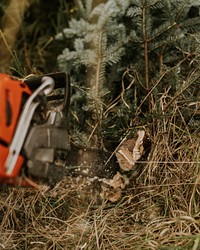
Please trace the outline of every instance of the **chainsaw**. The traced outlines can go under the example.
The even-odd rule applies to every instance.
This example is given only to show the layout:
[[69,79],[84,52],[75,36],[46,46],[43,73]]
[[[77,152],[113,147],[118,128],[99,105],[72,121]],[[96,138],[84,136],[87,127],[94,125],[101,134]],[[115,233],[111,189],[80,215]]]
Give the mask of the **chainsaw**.
[[68,75],[64,72],[59,72],[35,77],[31,77],[23,81],[12,77],[6,74],[0,74],[0,184],[19,186],[34,186],[35,180],[43,180],[52,183],[62,179],[65,168],[60,162],[65,161],[67,153],[70,149],[69,137],[66,126],[67,124],[67,116],[70,100],[70,80]]

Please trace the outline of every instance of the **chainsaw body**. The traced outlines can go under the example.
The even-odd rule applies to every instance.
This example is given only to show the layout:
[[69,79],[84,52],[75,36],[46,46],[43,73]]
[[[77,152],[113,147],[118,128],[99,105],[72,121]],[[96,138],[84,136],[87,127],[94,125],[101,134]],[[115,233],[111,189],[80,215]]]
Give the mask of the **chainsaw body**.
[[[70,96],[70,84],[68,75],[62,72],[38,77],[33,77],[24,81],[16,80],[5,74],[0,74],[0,184],[23,185],[30,185],[29,178],[34,179],[40,179],[52,182],[62,179],[63,166],[57,163],[61,159],[65,160],[67,152],[70,148],[69,138],[66,127]],[[57,88],[65,89],[63,95],[55,96],[50,94]],[[49,107],[49,98],[53,104]]]

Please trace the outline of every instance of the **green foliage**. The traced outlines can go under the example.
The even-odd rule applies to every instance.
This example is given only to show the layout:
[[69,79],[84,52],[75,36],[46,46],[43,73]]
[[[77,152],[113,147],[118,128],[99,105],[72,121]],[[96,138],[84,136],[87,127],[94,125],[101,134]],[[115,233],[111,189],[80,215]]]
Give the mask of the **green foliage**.
[[[78,19],[72,19],[69,23],[69,28],[66,28],[55,37],[58,39],[72,39],[73,45],[73,50],[68,48],[64,49],[62,54],[58,58],[59,67],[64,70],[77,72],[77,76],[83,65],[84,68],[91,67],[102,67],[99,73],[101,82],[105,74],[105,66],[107,65],[111,66],[117,63],[125,53],[124,48],[125,43],[127,43],[127,39],[124,25],[118,21],[123,14],[123,10],[124,6],[118,6],[116,1],[112,0],[104,4],[99,5],[93,9],[91,9],[91,1],[86,1],[86,6],[83,5],[81,1],[78,1],[79,12],[83,15]],[[94,78],[92,83],[93,85],[95,80]]]
[[[198,45],[194,40],[194,34],[200,32],[200,18],[199,14],[193,14],[190,12],[191,8],[198,4],[199,5],[198,1],[194,2],[188,1],[145,1],[132,1],[132,5],[127,14],[134,26],[134,32],[130,26],[129,32],[131,39],[131,47],[130,54],[132,54],[133,47],[135,51],[134,56],[130,58],[131,68],[135,80],[143,86],[143,92],[145,96],[145,88],[148,95],[151,90],[149,101],[152,109],[155,102],[159,99],[158,94],[163,92],[165,88],[172,87],[172,91],[176,90],[183,78],[181,74],[177,75],[177,69],[182,70],[186,72],[190,71],[189,64],[195,55],[195,51]],[[162,77],[162,81],[159,81],[160,77]],[[173,81],[178,78],[180,80]],[[161,76],[165,74],[164,78]]]
[[69,23],[69,27],[65,29],[55,37],[58,39],[72,39],[73,48],[65,48],[62,53],[58,58],[58,61],[60,69],[68,71],[71,75],[74,81],[76,81],[87,89],[87,103],[84,109],[92,113],[93,119],[92,123],[94,127],[97,123],[101,126],[106,103],[105,102],[106,99],[111,90],[113,80],[110,76],[113,72],[117,70],[117,65],[125,54],[125,44],[128,43],[128,38],[126,35],[126,28],[122,22],[122,18],[124,15],[127,7],[127,3],[120,4],[119,1],[111,0],[104,4],[100,4],[93,8],[92,7],[92,1],[86,1],[84,6],[81,1],[77,1],[77,4],[80,15],[79,19],[72,19]]
[[166,92],[169,100],[173,101],[174,95],[181,96],[192,89],[199,81],[199,70],[197,66],[199,59],[198,55],[199,45],[198,35],[200,28],[199,1],[173,0],[133,0],[127,1],[109,0],[105,3],[100,4],[93,8],[93,0],[83,1],[77,1],[78,17],[70,20],[69,26],[56,35],[56,39],[64,41],[71,41],[71,46],[66,47],[58,57],[59,69],[68,71],[71,75],[73,80],[81,91],[82,95],[86,97],[85,102],[79,112],[76,109],[76,118],[86,114],[86,122],[88,117],[94,117],[92,122],[88,120],[94,129],[98,126],[104,139],[116,140],[126,131],[138,126],[144,125],[159,117],[163,113],[159,98]]

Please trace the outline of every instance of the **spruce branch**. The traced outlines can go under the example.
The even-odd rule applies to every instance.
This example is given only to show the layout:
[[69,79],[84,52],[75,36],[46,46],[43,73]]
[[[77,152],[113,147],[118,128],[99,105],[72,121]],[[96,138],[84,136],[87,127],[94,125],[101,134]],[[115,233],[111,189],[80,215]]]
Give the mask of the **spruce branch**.
[[[74,80],[87,92],[84,106],[81,106],[80,115],[83,109],[85,113],[85,122],[87,126],[86,133],[89,133],[88,138],[92,140],[96,136],[99,143],[106,132],[104,128],[118,126],[127,129],[136,113],[139,119],[141,114],[149,116],[153,117],[154,112],[160,111],[158,97],[163,91],[170,88],[169,95],[175,93],[179,89],[184,77],[185,71],[188,72],[189,63],[197,61],[197,43],[194,38],[199,31],[199,16],[191,18],[188,13],[193,5],[192,1],[180,0],[176,1],[172,0],[129,0],[125,1],[115,0],[102,1],[100,5],[98,1],[87,0],[83,1],[77,0],[83,13],[79,18],[70,21],[69,26],[58,35],[58,39],[70,39],[72,42],[70,48],[64,49],[62,54],[58,57],[58,61],[60,68],[71,72]],[[128,67],[131,73],[127,79],[123,78],[123,85],[120,84],[122,75]],[[130,82],[134,82],[134,86],[128,87]],[[194,1],[198,9],[198,1]],[[184,59],[184,63],[178,64]],[[189,56],[185,61],[188,52]],[[122,90],[122,95],[118,92]]]

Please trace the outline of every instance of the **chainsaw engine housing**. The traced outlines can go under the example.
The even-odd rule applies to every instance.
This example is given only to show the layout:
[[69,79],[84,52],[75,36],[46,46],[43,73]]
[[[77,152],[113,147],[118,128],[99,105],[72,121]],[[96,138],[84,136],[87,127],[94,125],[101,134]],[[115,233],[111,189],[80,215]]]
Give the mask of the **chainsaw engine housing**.
[[[24,81],[16,80],[5,74],[0,74],[0,183],[23,185],[17,181],[23,179],[22,172],[28,177],[50,181],[56,181],[61,179],[63,169],[57,163],[58,159],[64,159],[70,147],[69,139],[66,127],[67,112],[69,107],[70,91],[70,84],[68,75],[62,72],[39,77],[34,77]],[[56,105],[50,108],[47,104],[49,94],[56,88],[64,88],[64,92],[62,104]],[[53,94],[50,98],[53,99]]]
[[12,172],[8,174],[5,167],[5,162],[9,153],[9,145],[11,144],[16,128],[24,102],[32,93],[26,84],[21,81],[14,79],[9,76],[5,74],[0,74],[0,178],[12,178],[18,176],[19,172],[24,161],[24,156],[19,155],[16,163],[14,168]]

